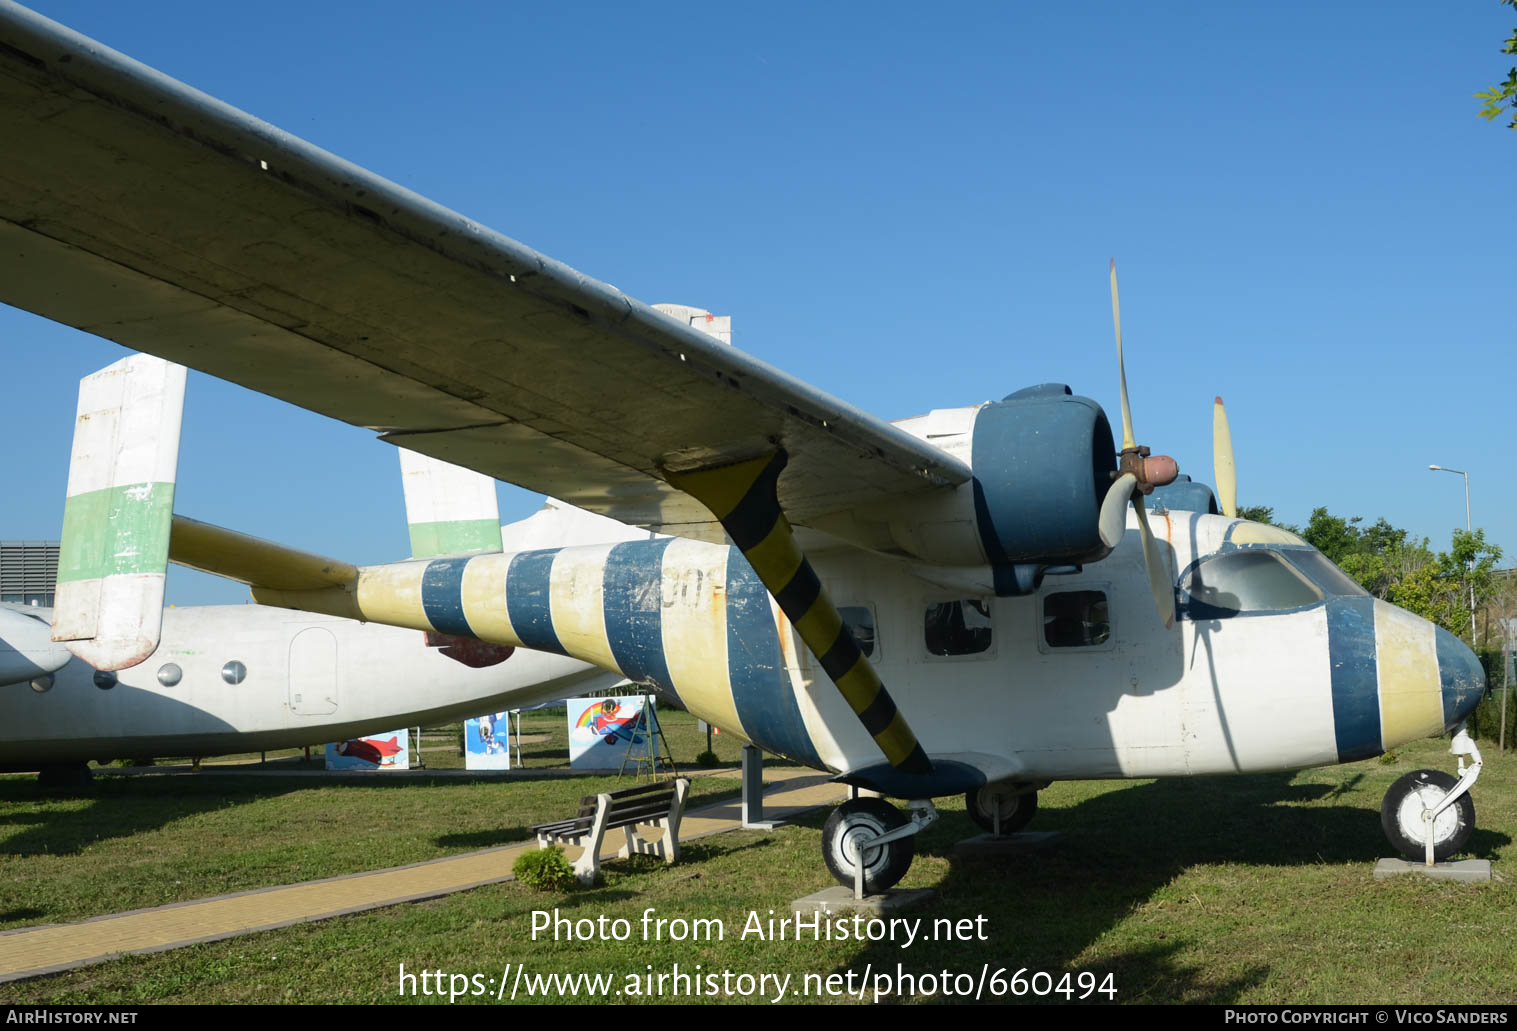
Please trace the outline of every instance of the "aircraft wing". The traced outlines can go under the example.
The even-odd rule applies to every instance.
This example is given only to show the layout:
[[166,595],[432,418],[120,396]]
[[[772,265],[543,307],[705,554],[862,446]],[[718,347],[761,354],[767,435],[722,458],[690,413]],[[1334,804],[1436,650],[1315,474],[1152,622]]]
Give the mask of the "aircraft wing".
[[350,423],[371,428],[404,447],[551,495],[622,521],[719,541],[722,531],[705,507],[669,484],[669,477],[786,450],[790,461],[779,488],[783,511],[797,525],[837,511],[885,510],[902,496],[968,481],[968,467],[926,443],[554,260],[5,0],[0,0],[0,137],[7,145],[0,171],[0,300]]

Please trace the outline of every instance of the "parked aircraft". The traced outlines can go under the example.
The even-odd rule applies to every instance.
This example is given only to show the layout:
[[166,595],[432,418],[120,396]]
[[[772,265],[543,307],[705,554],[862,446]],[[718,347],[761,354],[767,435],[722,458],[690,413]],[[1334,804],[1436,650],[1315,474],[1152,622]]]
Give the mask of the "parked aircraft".
[[117,672],[99,671],[78,657],[52,672],[0,690],[0,771],[39,770],[44,785],[80,783],[88,777],[86,762],[170,756],[206,756],[322,744],[384,730],[460,719],[614,686],[621,677],[572,658],[517,649],[499,664],[475,668],[454,659],[414,630],[249,605],[172,608],[163,613],[162,640],[147,660]]
[[[1485,689],[1475,656],[1446,632],[1365,594],[1297,537],[1231,517],[1171,510],[1149,522],[1142,497],[1176,472],[1135,443],[1124,385],[1121,462],[1103,411],[1063,386],[1043,386],[890,426],[605,285],[20,8],[0,9],[0,129],[11,144],[0,208],[0,296],[10,303],[381,433],[386,440],[556,496],[602,515],[674,535],[665,539],[354,567],[207,528],[200,564],[251,582],[257,601],[568,654],[676,694],[692,712],[761,746],[909,803],[910,820],[879,798],[845,803],[823,833],[823,856],[838,879],[879,890],[906,871],[915,833],[936,818],[932,798],[963,792],[978,819],[1013,826],[1051,779],[1264,771],[1350,761],[1459,725]],[[1411,785],[1386,804],[1409,838],[1447,853],[1469,833],[1468,774],[1459,783]]]
[[[85,499],[67,507],[57,601],[88,621],[101,609],[103,636],[123,648],[150,647],[151,655],[116,672],[100,671],[50,638],[53,608],[12,606],[0,607],[0,683],[31,686],[0,688],[0,770],[40,770],[43,784],[74,784],[88,778],[87,761],[224,754],[340,741],[364,733],[462,718],[618,686],[624,678],[579,659],[371,623],[246,605],[161,609],[161,577],[128,573],[97,579],[80,575],[103,556],[129,556],[156,546],[193,558],[201,544],[198,524],[180,519],[174,528],[137,519],[111,492],[122,485],[139,506],[171,509],[184,383],[183,369],[139,354],[83,380],[69,484],[72,497]],[[399,452],[413,555],[499,553],[503,539],[559,543],[647,538],[649,534],[555,503],[515,525],[500,526],[493,480],[408,451]],[[159,471],[155,491],[136,491],[112,480],[137,477],[144,462]],[[135,600],[140,609],[96,604],[101,592]],[[78,650],[99,659],[89,643]],[[160,628],[144,616],[162,616]]]

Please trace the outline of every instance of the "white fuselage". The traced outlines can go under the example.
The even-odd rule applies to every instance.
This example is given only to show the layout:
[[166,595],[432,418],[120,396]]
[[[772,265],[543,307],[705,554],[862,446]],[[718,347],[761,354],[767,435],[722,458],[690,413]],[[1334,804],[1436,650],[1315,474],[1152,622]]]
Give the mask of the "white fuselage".
[[[618,678],[577,659],[519,649],[497,664],[474,669],[428,646],[424,632],[258,606],[177,607],[165,611],[161,644],[145,662],[115,674],[101,674],[77,658],[53,674],[51,687],[40,692],[26,682],[0,687],[0,763],[13,770],[45,763],[173,755],[193,756],[318,744],[368,733],[516,708],[614,683]],[[239,683],[229,683],[222,670],[230,663],[241,663],[246,672]]]

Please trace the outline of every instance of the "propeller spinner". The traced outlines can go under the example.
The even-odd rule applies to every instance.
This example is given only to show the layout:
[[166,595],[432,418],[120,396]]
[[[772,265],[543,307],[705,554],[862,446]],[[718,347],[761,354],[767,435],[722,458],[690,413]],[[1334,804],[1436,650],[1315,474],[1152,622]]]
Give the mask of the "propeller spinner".
[[1149,448],[1136,445],[1132,424],[1125,374],[1116,271],[1114,258],[1110,266],[1112,306],[1119,363],[1120,395],[1123,429],[1123,443],[1113,484],[1102,503],[1099,519],[1099,530],[1102,541],[1108,548],[1115,548],[1125,530],[1125,511],[1127,503],[1131,502],[1137,514],[1146,568],[1160,617],[1167,630],[1174,624],[1174,594],[1167,567],[1152,534],[1142,499],[1156,487],[1173,482],[1179,473],[1177,463],[1169,456],[1152,456]]

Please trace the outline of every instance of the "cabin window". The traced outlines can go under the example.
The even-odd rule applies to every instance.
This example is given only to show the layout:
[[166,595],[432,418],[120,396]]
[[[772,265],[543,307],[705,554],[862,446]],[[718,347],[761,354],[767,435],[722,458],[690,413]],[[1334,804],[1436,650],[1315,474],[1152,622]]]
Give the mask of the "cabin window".
[[992,640],[992,622],[989,604],[982,599],[965,599],[933,604],[927,607],[924,623],[925,646],[929,654],[937,656],[956,656],[983,653],[990,648]]
[[224,681],[230,685],[238,685],[245,679],[247,671],[245,665],[240,661],[234,660],[226,663],[222,668],[221,675]]
[[1192,569],[1184,584],[1186,614],[1195,619],[1212,619],[1248,613],[1287,611],[1308,606],[1322,601],[1322,591],[1298,570],[1283,560],[1277,552],[1259,549],[1248,549],[1215,555],[1203,560]]
[[866,657],[872,657],[875,651],[876,639],[875,617],[872,606],[861,605],[839,606],[838,611],[847,630],[853,637],[861,653]]
[[117,682],[117,675],[113,672],[97,670],[93,675],[93,682],[96,687],[102,690],[108,690],[114,687]]
[[1043,600],[1043,625],[1045,642],[1053,648],[1080,647],[1093,647],[1105,644],[1110,638],[1110,622],[1108,602],[1104,592],[1096,590],[1049,593]]
[[172,687],[178,684],[182,678],[182,669],[176,663],[167,663],[159,668],[157,675],[158,682],[165,687]]
[[40,694],[49,691],[54,685],[54,676],[51,672],[30,681],[31,690]]

